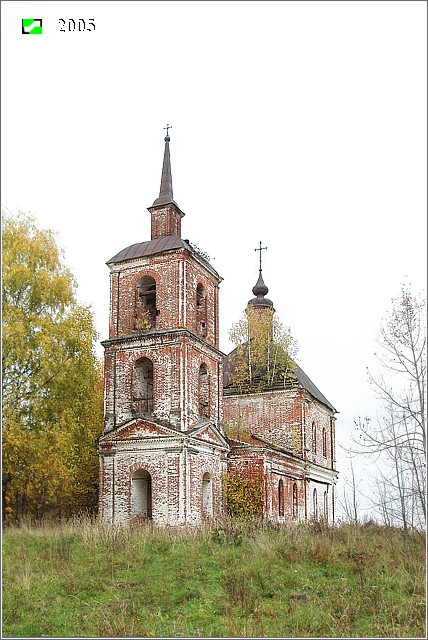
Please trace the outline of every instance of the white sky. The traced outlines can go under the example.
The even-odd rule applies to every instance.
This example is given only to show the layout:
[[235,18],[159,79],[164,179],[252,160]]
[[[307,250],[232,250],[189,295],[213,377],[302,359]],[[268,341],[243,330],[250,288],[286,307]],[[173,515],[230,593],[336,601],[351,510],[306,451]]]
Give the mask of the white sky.
[[[92,306],[101,340],[108,337],[109,269],[104,263],[124,247],[150,238],[150,215],[146,209],[158,197],[166,123],[171,123],[171,151],[174,197],[183,211],[182,234],[208,252],[222,278],[220,306],[221,350],[230,351],[228,332],[249,301],[258,273],[258,255],[253,251],[260,239],[269,250],[263,253],[263,275],[278,314],[300,344],[299,364],[338,410],[337,443],[346,446],[356,416],[375,413],[377,407],[368,388],[365,367],[373,363],[374,340],[381,320],[406,275],[417,292],[426,289],[427,6],[425,2],[266,2],[253,1],[225,2],[2,2],[2,203],[14,212],[18,209],[34,213],[40,226],[54,229],[79,284],[79,300]],[[60,18],[95,19],[96,32],[60,32]],[[21,18],[43,18],[43,35],[22,36]],[[344,454],[338,445],[338,466],[343,476],[347,470]]]

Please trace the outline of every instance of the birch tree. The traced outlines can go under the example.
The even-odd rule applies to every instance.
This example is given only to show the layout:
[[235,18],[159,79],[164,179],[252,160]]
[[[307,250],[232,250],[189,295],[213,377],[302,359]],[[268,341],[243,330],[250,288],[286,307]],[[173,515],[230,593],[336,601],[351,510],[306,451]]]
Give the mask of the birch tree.
[[232,326],[229,336],[231,340],[236,346],[235,352],[231,358],[233,369],[230,376],[231,382],[242,393],[269,388],[275,383],[286,383],[290,378],[296,366],[293,360],[297,352],[297,344],[291,335],[290,330],[285,328],[278,318],[273,314],[273,310],[265,309],[261,312],[253,307],[249,307],[238,322]]
[[378,472],[373,500],[386,524],[399,524],[405,528],[425,526],[426,522],[426,334],[425,316],[426,305],[421,296],[414,295],[408,285],[402,285],[399,296],[392,300],[392,306],[382,324],[377,342],[378,349],[376,355],[380,368],[380,374],[376,375],[369,371],[369,382],[376,396],[382,404],[383,414],[379,420],[359,419],[357,423],[357,436],[358,450],[377,459]]
[[4,517],[8,522],[26,514],[40,516],[46,513],[65,515],[86,508],[94,508],[97,502],[98,466],[96,444],[102,425],[102,382],[101,367],[93,351],[96,334],[90,309],[78,304],[75,297],[76,283],[71,273],[64,264],[62,254],[51,231],[38,229],[33,218],[22,214],[14,215],[4,211],[2,225],[2,378],[3,400],[2,443]]

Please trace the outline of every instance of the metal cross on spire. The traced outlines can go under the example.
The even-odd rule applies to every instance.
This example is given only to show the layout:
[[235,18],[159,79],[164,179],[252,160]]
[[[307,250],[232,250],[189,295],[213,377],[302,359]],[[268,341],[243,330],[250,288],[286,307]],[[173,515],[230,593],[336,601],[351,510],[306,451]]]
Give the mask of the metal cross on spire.
[[172,129],[172,125],[167,124],[167,125],[168,126],[164,127],[164,131],[166,129],[167,134],[166,132],[167,137],[169,135],[168,132],[171,127]]
[[261,253],[263,250],[267,250],[267,247],[262,247],[262,243],[263,242],[259,241],[259,248],[254,249],[254,251],[259,251],[259,269],[261,272],[262,268]]

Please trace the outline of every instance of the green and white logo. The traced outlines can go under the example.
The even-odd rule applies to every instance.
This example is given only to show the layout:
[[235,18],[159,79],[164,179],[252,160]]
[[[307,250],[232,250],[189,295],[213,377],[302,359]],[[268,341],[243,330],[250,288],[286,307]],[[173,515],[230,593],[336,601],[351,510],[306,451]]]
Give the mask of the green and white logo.
[[42,19],[22,19],[22,34],[42,34]]

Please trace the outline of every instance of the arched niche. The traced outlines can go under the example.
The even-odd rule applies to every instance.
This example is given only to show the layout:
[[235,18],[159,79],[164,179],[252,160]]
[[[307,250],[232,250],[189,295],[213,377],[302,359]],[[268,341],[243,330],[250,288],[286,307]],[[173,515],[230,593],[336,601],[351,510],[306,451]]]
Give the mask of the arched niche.
[[318,517],[318,513],[317,494],[317,490],[318,489],[314,488],[313,493],[313,516],[316,520]]
[[210,474],[205,473],[203,477],[202,484],[202,509],[203,515],[207,517],[211,517],[213,513],[213,505],[212,484],[212,480]]
[[151,360],[145,357],[144,357],[137,360],[134,365],[133,394],[134,412],[151,416],[153,412],[153,364]]

